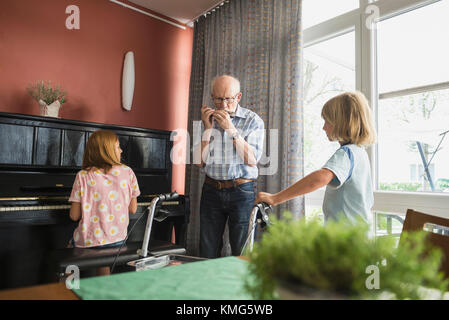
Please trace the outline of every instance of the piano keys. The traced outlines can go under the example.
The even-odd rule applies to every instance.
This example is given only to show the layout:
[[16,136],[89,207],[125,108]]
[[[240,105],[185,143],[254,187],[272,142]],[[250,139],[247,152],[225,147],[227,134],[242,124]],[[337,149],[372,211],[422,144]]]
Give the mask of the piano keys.
[[[6,205],[0,206],[0,212],[22,211],[26,211],[26,212],[30,211],[43,210],[65,210],[70,209],[71,205],[67,204],[68,205],[47,205],[35,206],[31,205],[27,206],[10,206]],[[138,202],[137,207],[138,205],[138,212],[140,211],[139,209],[147,207],[152,203],[150,202]],[[164,201],[166,202],[162,202],[162,205],[179,205],[179,201]],[[0,199],[0,204],[2,203],[2,199]]]

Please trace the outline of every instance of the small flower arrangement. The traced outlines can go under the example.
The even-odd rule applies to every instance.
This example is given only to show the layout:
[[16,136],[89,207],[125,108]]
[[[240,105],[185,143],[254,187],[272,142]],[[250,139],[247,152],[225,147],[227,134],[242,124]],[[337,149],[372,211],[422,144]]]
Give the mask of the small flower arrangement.
[[61,86],[57,85],[54,87],[52,87],[51,81],[47,81],[46,85],[42,79],[33,84],[29,84],[27,88],[28,93],[38,102],[41,100],[46,104],[49,105],[58,100],[61,105],[66,101],[66,92],[61,89]]

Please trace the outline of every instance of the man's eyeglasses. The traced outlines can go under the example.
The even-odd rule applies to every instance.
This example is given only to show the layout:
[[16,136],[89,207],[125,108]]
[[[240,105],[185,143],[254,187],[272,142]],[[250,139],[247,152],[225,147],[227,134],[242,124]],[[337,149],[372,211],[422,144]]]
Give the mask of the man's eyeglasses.
[[235,102],[236,98],[238,94],[237,94],[233,97],[226,98],[217,97],[213,97],[213,100],[216,105],[220,105],[223,102],[225,102],[225,104],[229,105]]

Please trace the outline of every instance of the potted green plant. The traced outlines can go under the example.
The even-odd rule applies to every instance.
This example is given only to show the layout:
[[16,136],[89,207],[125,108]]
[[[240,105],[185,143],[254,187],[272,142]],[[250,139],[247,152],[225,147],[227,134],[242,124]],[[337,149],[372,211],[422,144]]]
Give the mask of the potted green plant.
[[61,89],[61,86],[57,85],[53,87],[50,80],[45,83],[42,79],[33,84],[29,84],[27,88],[28,93],[39,103],[40,107],[40,114],[44,116],[58,117],[59,110],[62,105],[66,100],[66,92]]
[[438,288],[434,292],[441,293],[447,290],[448,282],[439,270],[442,259],[441,251],[428,246],[425,232],[403,233],[400,244],[396,248],[396,240],[390,237],[373,238],[369,236],[369,227],[361,222],[354,225],[341,220],[337,222],[330,221],[323,226],[319,221],[294,220],[287,212],[281,220],[271,216],[273,223],[254,246],[254,250],[246,254],[249,259],[249,276],[245,281],[245,288],[255,299],[383,299],[387,298],[402,299],[421,299],[424,288]]

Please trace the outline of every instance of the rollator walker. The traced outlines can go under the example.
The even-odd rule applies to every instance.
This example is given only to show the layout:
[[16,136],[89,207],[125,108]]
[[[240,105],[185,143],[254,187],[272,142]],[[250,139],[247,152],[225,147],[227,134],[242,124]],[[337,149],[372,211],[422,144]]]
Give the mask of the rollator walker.
[[272,212],[272,206],[266,203],[262,202],[256,204],[251,211],[247,239],[241,251],[241,255],[243,255],[245,250],[248,245],[250,253],[251,251],[252,253],[255,236],[256,227],[259,225],[261,229],[265,229],[268,225],[272,224],[269,219],[269,216]]

